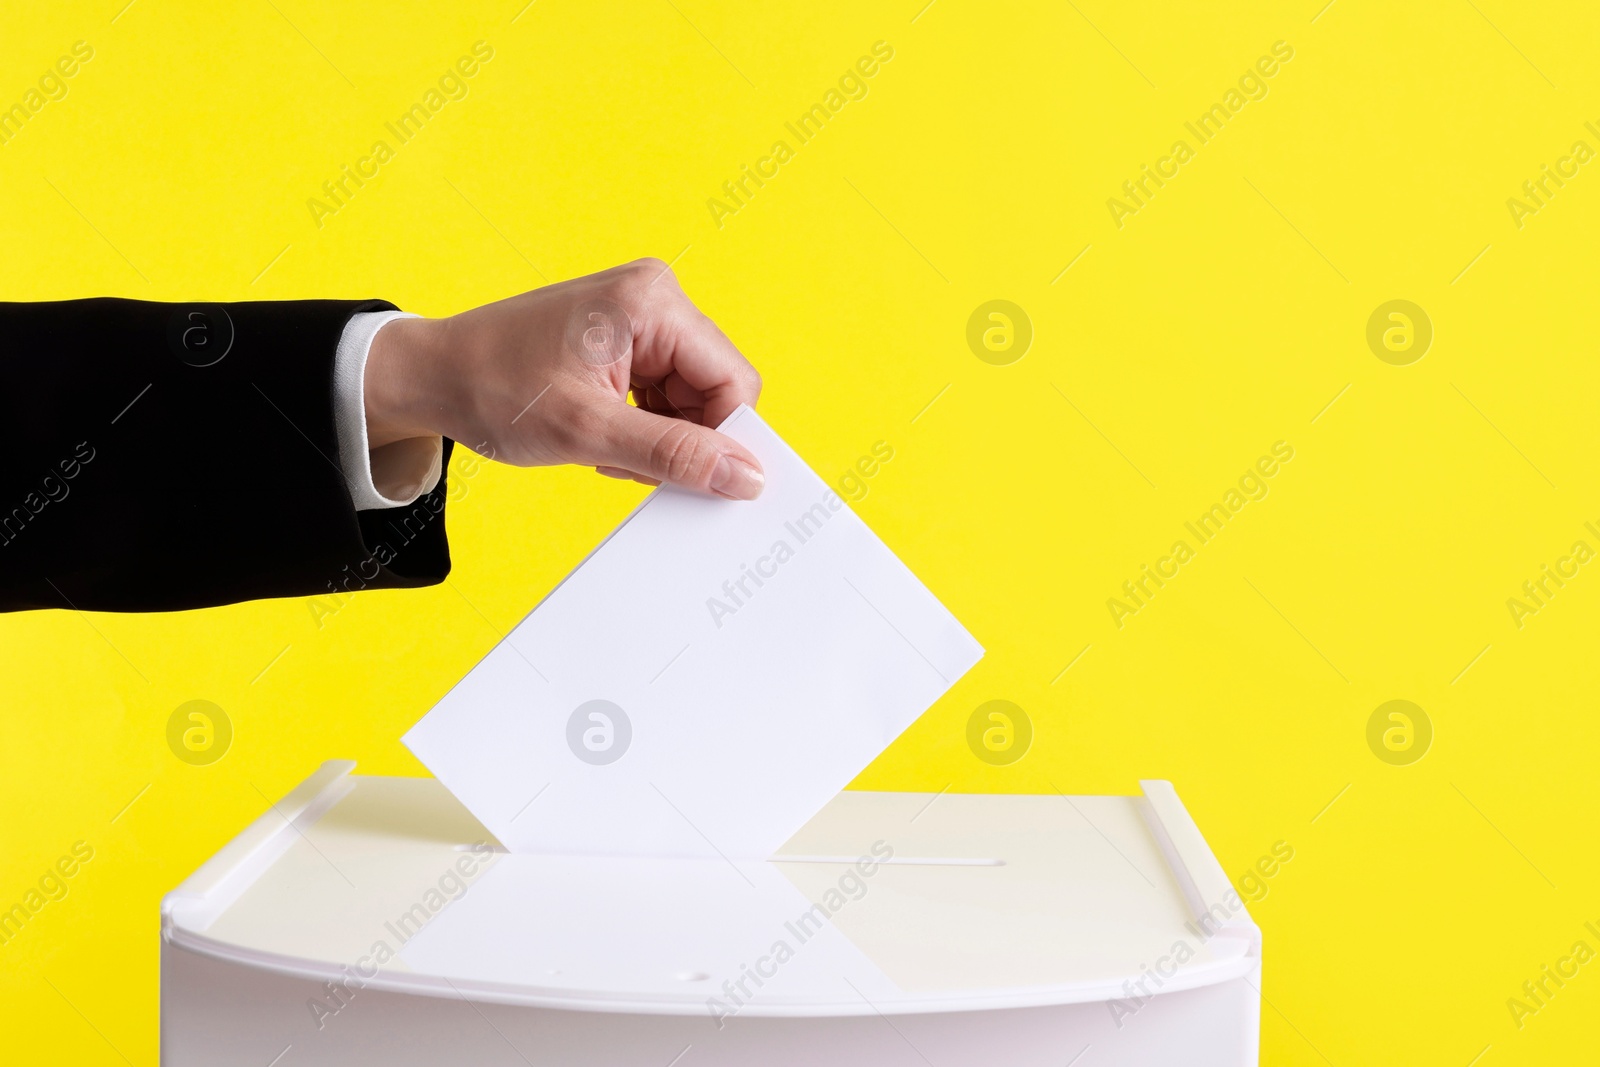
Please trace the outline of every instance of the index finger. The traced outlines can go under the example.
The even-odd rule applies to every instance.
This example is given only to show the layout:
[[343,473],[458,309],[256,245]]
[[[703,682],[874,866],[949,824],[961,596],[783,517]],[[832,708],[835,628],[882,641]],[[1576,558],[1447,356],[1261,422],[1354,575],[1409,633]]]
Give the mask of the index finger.
[[762,387],[761,376],[720,328],[680,292],[663,294],[636,332],[631,372],[643,379],[661,382],[673,375],[704,396],[702,424],[715,428],[741,404],[756,405]]

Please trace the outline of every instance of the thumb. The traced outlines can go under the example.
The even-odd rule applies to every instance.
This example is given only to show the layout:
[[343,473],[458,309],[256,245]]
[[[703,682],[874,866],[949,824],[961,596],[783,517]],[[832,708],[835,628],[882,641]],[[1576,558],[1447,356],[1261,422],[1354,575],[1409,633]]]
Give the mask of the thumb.
[[687,421],[654,414],[626,404],[617,405],[594,438],[588,442],[582,462],[593,466],[619,468],[641,477],[739,500],[755,499],[764,487],[764,477],[757,459],[740,444],[715,430]]

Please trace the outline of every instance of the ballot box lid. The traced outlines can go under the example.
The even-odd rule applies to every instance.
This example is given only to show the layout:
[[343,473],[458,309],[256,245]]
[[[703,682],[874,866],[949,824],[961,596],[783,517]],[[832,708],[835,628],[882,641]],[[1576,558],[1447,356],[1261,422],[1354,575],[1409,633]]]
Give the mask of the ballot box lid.
[[1260,932],[1169,783],[1145,780],[1137,797],[843,792],[768,860],[510,854],[434,779],[356,776],[349,761],[330,761],[265,813],[163,900],[163,936],[172,946],[247,967],[421,995],[590,1011],[810,1016],[959,1011],[1104,1001],[1213,985],[1253,973],[1260,953]]

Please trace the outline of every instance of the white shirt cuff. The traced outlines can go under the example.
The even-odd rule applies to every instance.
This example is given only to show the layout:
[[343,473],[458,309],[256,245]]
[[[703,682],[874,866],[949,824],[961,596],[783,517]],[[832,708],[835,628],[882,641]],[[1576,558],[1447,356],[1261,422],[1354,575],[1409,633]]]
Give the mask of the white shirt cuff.
[[413,438],[392,443],[375,450],[369,448],[364,399],[364,375],[371,344],[381,328],[395,319],[419,317],[403,312],[377,312],[352,314],[335,353],[333,383],[335,417],[341,467],[356,511],[406,506],[436,487],[442,474],[443,441],[440,437]]

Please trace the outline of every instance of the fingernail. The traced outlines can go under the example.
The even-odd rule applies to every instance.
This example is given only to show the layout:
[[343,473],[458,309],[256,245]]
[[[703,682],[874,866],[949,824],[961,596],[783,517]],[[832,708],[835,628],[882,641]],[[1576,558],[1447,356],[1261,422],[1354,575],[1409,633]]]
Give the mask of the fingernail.
[[715,492],[730,499],[749,500],[758,497],[764,485],[764,475],[748,463],[734,456],[724,455],[719,460],[712,474],[709,487]]

